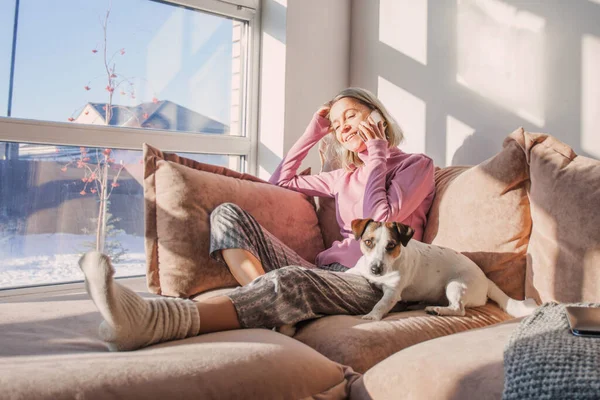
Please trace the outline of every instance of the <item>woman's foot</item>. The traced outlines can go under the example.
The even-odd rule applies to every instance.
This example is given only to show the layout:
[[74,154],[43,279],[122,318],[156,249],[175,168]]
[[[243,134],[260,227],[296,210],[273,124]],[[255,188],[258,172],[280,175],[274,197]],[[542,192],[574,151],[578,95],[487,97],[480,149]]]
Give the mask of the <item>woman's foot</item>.
[[160,342],[199,335],[200,327],[200,317],[195,303],[189,300],[166,298],[160,298],[152,300],[146,300],[131,290],[115,282],[113,278],[114,270],[107,255],[95,251],[91,251],[81,257],[79,264],[85,276],[86,289],[104,319],[100,326],[99,331],[100,338],[107,342],[111,351],[123,351],[132,350]]

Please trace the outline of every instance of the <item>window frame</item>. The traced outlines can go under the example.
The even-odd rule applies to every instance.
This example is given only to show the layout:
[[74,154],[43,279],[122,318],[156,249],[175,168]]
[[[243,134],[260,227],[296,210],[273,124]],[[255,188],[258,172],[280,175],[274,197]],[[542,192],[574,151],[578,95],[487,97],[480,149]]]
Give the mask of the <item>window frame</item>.
[[[34,120],[0,116],[0,141],[8,142],[74,146],[115,148],[141,151],[143,143],[147,143],[167,152],[177,152],[213,154],[240,156],[242,162],[240,171],[256,175],[257,171],[258,137],[260,35],[260,0],[149,0],[184,7],[235,19],[246,23],[246,33],[243,37],[242,66],[243,70],[240,88],[242,92],[240,108],[241,112],[240,125],[243,136],[204,134],[163,130],[148,130],[110,126],[88,125],[48,121]],[[17,287],[0,288],[0,301],[9,298],[83,289],[84,281],[73,281]],[[129,277],[118,278],[123,284],[134,283],[139,287],[139,278],[145,275],[137,275]]]
[[258,130],[258,90],[260,31],[260,17],[258,0],[157,0],[162,3],[184,7],[246,22],[247,32],[243,36],[242,69],[240,88],[242,92],[240,108],[241,112],[240,125],[243,136],[204,134],[163,130],[150,130],[109,126],[88,125],[7,117],[0,117],[0,141],[39,144],[93,147],[106,147],[141,151],[143,142],[167,152],[179,152],[229,155],[242,157],[241,171],[256,174],[257,166]]

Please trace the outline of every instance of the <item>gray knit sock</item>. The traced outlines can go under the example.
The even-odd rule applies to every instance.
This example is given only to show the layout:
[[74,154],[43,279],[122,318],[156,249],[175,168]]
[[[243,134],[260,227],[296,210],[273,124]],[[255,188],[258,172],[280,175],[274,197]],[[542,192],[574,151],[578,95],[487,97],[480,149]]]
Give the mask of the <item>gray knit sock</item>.
[[200,328],[200,319],[198,310],[195,303],[190,300],[167,298],[161,298],[150,300],[144,299],[133,291],[115,282],[113,278],[114,270],[107,256],[96,251],[90,251],[80,258],[79,264],[85,276],[86,289],[104,319],[99,328],[99,334],[102,340],[107,342],[111,351],[123,351],[132,350],[160,342],[184,338],[198,335]]

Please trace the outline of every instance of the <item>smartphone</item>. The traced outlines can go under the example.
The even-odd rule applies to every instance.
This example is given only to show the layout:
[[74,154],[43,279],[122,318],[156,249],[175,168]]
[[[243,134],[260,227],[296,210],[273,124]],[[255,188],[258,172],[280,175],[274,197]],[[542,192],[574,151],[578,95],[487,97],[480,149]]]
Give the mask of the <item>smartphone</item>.
[[565,310],[569,322],[571,333],[577,336],[594,337],[600,338],[600,307],[568,306],[565,309]]
[[[383,121],[383,118],[379,111],[375,109],[370,113],[370,117],[373,119],[376,124]],[[384,128],[386,124],[384,123]]]
[[[377,124],[382,121],[383,121],[383,126],[384,130],[387,126],[387,123],[384,121],[382,116],[380,112],[376,109],[374,109],[370,114],[370,116],[376,124]],[[387,132],[385,133],[386,139],[389,139],[388,136]]]

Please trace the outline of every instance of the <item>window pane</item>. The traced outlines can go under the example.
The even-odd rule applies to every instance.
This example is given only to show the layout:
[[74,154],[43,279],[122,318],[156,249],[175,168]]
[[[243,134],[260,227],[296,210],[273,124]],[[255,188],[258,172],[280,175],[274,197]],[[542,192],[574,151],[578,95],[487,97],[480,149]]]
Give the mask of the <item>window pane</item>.
[[[0,142],[0,260],[0,288],[46,284],[83,280],[77,262],[82,253],[97,247],[98,239],[104,243],[104,251],[112,256],[117,276],[145,275],[144,222],[141,151],[102,149]],[[227,167],[241,165],[242,159],[238,156],[193,154],[194,159]],[[102,192],[106,194],[107,202],[100,201]]]
[[8,99],[10,76],[10,72],[12,48],[14,19],[15,0],[0,0],[0,116],[7,116],[8,104]]
[[74,123],[112,125],[218,134],[240,134],[241,62],[241,46],[245,23],[199,11],[148,0],[115,0],[110,11],[106,0],[59,0],[53,1],[21,0],[19,12],[12,117],[52,121],[70,121]]

